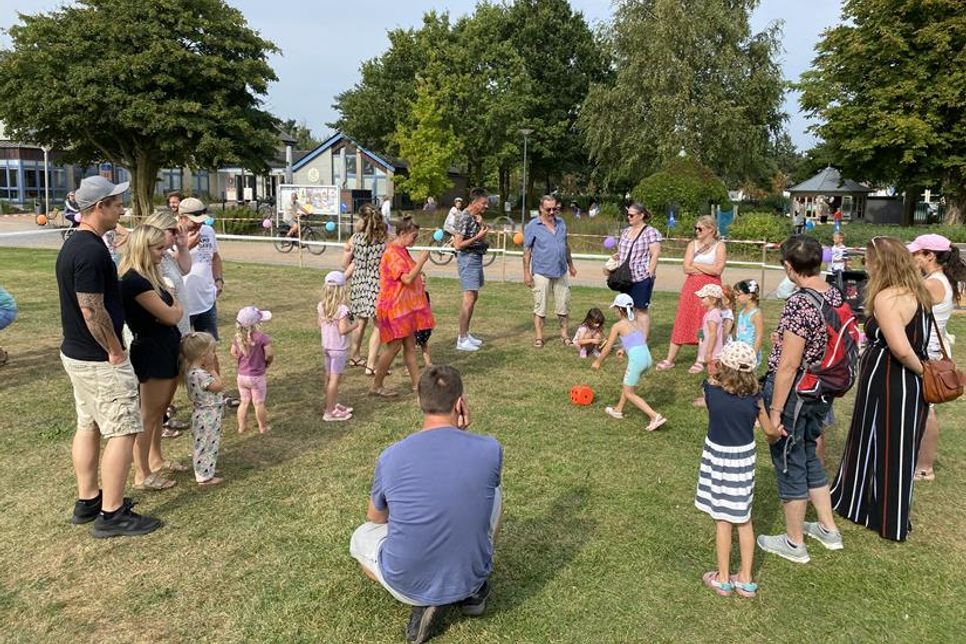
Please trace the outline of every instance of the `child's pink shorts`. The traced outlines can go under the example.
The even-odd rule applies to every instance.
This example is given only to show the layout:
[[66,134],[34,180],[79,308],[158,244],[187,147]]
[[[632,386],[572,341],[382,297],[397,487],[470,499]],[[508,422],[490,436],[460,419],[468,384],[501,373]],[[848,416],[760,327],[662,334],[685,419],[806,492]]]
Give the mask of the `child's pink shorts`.
[[348,351],[340,350],[330,350],[326,349],[324,352],[324,366],[327,373],[339,375],[343,373],[348,357]]
[[239,397],[241,405],[246,405],[250,400],[257,404],[264,404],[267,396],[267,379],[266,375],[254,376],[237,375],[237,384],[239,391]]

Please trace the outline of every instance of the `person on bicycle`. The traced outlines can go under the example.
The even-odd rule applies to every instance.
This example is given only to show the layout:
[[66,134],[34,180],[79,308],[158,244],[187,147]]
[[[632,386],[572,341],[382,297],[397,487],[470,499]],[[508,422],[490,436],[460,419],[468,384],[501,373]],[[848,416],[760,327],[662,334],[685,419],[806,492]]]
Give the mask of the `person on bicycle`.
[[448,234],[452,236],[456,233],[456,223],[463,209],[463,201],[462,197],[458,197],[454,200],[452,208],[449,211],[443,225],[443,230]]
[[304,207],[298,200],[298,192],[292,192],[291,200],[289,205],[285,212],[284,221],[289,227],[286,237],[297,238],[300,231],[300,217],[308,214]]
[[80,210],[75,200],[75,193],[72,191],[66,195],[64,203],[64,218],[71,223],[71,229],[80,225]]

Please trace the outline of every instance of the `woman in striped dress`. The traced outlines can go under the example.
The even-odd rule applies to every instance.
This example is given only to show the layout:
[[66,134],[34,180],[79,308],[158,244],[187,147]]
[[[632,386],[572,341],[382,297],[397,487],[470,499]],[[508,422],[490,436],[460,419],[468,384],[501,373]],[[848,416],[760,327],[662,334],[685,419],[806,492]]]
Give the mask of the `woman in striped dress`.
[[876,236],[866,247],[866,264],[870,277],[866,290],[865,310],[871,314],[866,323],[867,347],[860,361],[855,405],[844,454],[831,493],[833,507],[841,516],[877,532],[883,538],[904,542],[911,528],[910,515],[916,461],[926,422],[927,409],[922,386],[923,361],[927,351],[930,298],[911,254],[899,239]]

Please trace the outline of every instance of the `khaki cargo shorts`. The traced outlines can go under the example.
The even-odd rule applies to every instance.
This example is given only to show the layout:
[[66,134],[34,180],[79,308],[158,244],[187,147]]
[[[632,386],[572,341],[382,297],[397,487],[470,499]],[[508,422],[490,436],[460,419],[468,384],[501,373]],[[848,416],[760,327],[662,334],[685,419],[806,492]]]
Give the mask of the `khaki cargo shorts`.
[[108,438],[141,432],[143,428],[139,404],[139,383],[129,359],[117,366],[106,362],[78,361],[61,354],[62,362],[72,384],[77,417],[77,427],[79,431],[99,431],[104,438]]
[[534,314],[539,317],[546,317],[549,297],[553,296],[556,315],[560,317],[569,315],[570,289],[567,275],[556,278],[550,278],[537,274],[533,274],[533,283],[532,292],[534,300]]

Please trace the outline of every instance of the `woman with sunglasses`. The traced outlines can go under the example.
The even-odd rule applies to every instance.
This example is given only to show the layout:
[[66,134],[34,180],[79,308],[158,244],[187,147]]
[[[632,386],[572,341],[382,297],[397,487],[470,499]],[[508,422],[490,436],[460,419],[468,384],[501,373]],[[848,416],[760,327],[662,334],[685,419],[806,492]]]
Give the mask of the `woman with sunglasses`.
[[725,244],[720,241],[715,220],[709,214],[698,218],[694,228],[695,237],[687,246],[683,263],[683,269],[687,277],[681,292],[668,351],[666,358],[658,363],[656,368],[661,371],[673,368],[678,354],[682,345],[697,345],[699,331],[705,311],[701,301],[695,294],[706,284],[721,285],[721,275],[726,263],[726,253]]
[[645,339],[649,338],[650,319],[649,309],[656,273],[657,263],[661,248],[662,237],[659,231],[648,224],[652,214],[641,204],[634,201],[627,209],[628,226],[622,231],[618,247],[618,252],[614,257],[620,265],[630,257],[630,266],[632,286],[629,293],[634,303],[634,319],[636,324],[644,334]]

